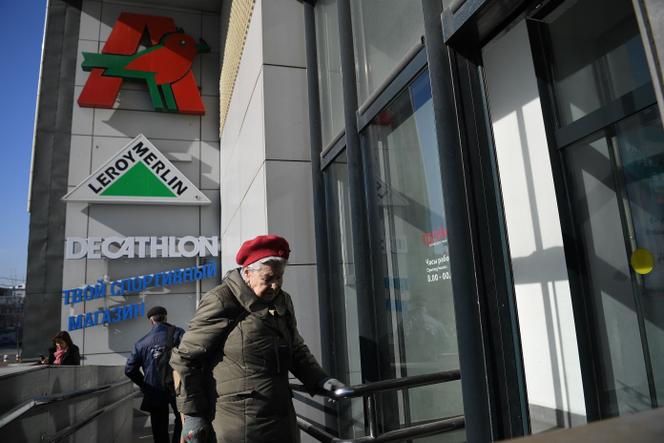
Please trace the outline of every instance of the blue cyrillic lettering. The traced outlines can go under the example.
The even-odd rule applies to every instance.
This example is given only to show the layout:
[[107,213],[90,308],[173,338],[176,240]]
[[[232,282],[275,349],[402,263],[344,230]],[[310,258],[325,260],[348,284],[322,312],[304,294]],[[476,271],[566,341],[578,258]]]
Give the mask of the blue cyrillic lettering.
[[111,295],[114,296],[120,296],[124,295],[124,290],[121,281],[115,281],[111,282]]
[[70,316],[68,319],[68,330],[70,331],[83,328],[83,321],[85,317],[84,315],[80,314],[76,316]]

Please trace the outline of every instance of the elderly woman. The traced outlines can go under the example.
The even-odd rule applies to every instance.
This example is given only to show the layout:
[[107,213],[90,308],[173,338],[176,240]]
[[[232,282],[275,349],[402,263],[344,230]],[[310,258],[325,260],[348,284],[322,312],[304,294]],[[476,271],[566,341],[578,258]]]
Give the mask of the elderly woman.
[[[178,348],[172,350],[171,365],[175,372],[178,409],[184,414],[183,437],[186,442],[202,442],[213,441],[210,420],[218,443],[286,443],[300,441],[288,378],[289,370],[313,393],[320,389],[334,390],[344,385],[327,376],[314,358],[298,332],[291,297],[281,289],[283,277],[290,251],[288,243],[284,238],[267,234],[245,242],[237,253],[236,260],[241,267],[228,272],[220,285],[206,294]],[[216,381],[216,394],[212,376]]]

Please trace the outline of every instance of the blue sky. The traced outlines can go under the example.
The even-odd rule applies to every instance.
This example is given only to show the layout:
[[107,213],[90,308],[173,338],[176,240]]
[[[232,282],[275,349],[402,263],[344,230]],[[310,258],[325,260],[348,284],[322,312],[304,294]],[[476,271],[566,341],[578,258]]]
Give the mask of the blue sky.
[[0,161],[0,201],[2,201],[2,221],[0,231],[0,285],[12,284],[8,279],[15,276],[21,279],[25,277],[27,257],[27,244],[29,216],[27,212],[27,199],[34,119],[46,0],[29,0],[25,1],[0,1],[0,45],[3,57],[0,81],[2,88],[3,103],[0,109],[0,134],[2,134],[2,145],[3,161]]

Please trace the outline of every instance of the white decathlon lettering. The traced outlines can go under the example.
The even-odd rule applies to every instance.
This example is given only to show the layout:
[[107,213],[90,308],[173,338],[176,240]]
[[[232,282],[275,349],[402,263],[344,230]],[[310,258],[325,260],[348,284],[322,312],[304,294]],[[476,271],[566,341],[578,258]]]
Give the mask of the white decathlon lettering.
[[180,238],[173,236],[152,236],[122,237],[112,236],[104,238],[100,237],[83,238],[79,237],[69,237],[65,239],[65,259],[80,259],[84,258],[97,259],[141,258],[194,257],[219,256],[219,240],[217,236],[208,237],[187,235]]

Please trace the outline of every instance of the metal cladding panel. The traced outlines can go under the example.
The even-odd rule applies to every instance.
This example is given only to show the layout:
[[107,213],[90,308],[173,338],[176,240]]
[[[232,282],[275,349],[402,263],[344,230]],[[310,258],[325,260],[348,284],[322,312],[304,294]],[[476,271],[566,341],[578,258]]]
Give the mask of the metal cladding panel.
[[60,318],[51,314],[58,311],[62,284],[64,227],[66,206],[59,198],[67,191],[67,183],[71,130],[73,82],[80,17],[81,1],[52,0],[48,5],[43,52],[42,65],[33,151],[33,166],[31,179],[30,216],[25,311],[23,334],[23,357],[34,357],[44,352],[50,343],[49,338],[59,330]]
[[313,231],[314,227],[312,201],[311,168],[307,162],[269,161],[265,165],[266,175],[267,226],[269,232],[279,233],[288,239],[292,250],[289,260],[289,265],[310,264],[316,263]]

